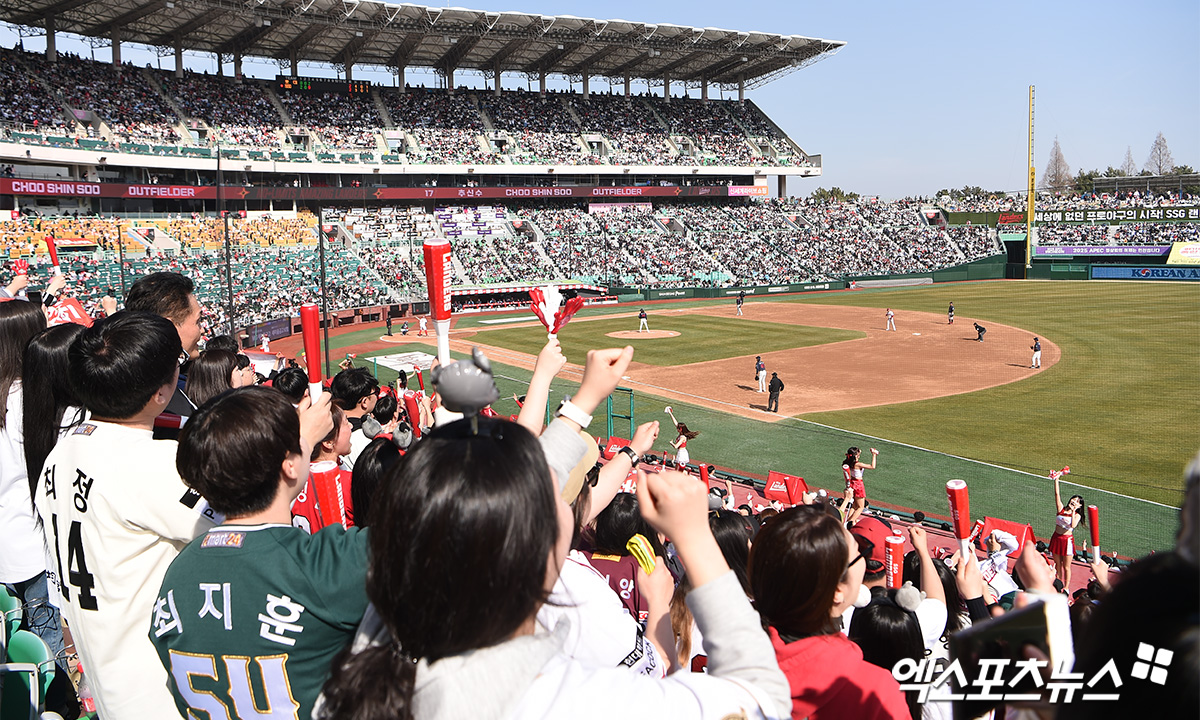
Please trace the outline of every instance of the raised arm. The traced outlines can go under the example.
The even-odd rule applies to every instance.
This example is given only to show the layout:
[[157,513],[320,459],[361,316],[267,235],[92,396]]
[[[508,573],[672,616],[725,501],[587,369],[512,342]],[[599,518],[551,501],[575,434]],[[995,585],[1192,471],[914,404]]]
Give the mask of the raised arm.
[[554,378],[567,362],[557,338],[548,341],[538,355],[531,380],[526,395],[526,399],[519,412],[517,423],[531,431],[535,436],[541,434],[549,395],[550,386]]
[[872,454],[872,461],[870,465],[861,462],[861,461],[856,464],[863,469],[876,469],[877,463],[878,450],[872,447],[870,450]]
[[1061,499],[1060,482],[1059,478],[1055,476],[1054,481],[1055,500],[1056,506],[1056,512],[1061,512],[1064,506]]
[[946,603],[945,593],[939,575],[929,551],[926,532],[920,525],[914,525],[909,528],[910,539],[917,553],[920,566],[921,588],[927,598],[939,600],[944,604]]
[[[584,521],[585,525],[591,523],[599,513],[611,503],[631,469],[631,460],[625,453],[619,452],[599,471],[599,479],[595,487],[591,490],[588,513]],[[639,426],[632,439],[629,447],[640,457],[649,452],[658,436],[659,422],[653,421]]]

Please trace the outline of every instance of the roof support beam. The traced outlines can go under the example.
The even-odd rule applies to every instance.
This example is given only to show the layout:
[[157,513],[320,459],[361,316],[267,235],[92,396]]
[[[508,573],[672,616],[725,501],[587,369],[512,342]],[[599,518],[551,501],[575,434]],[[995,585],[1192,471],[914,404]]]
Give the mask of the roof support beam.
[[413,33],[405,36],[404,40],[399,45],[389,61],[389,66],[402,69],[408,66],[425,37],[425,33]]
[[656,73],[665,77],[670,77],[673,72],[677,69],[684,66],[710,53],[698,51],[690,53],[679,59],[656,71]]
[[533,41],[525,38],[519,38],[508,42],[489,58],[485,61],[484,65],[499,70],[503,62],[513,55],[529,45]]
[[107,35],[113,31],[121,28],[161,9],[165,8],[165,0],[153,0],[123,14],[109,21],[97,24],[83,30],[80,34],[87,36],[100,36]]
[[243,55],[252,54],[254,46],[283,26],[282,25],[266,25],[262,27],[250,26],[218,47],[216,52],[222,54],[240,51]]
[[377,32],[366,32],[361,37],[357,36],[348,43],[333,57],[332,62],[335,64],[342,64],[348,67],[353,65],[362,54],[363,50],[370,44],[379,33]]
[[597,63],[624,49],[624,46],[617,44],[611,44],[601,48],[601,49],[576,64],[564,73],[569,75],[578,74],[588,71]]
[[647,61],[650,57],[649,52],[642,52],[634,58],[623,64],[607,72],[610,77],[620,77],[626,75],[635,68]]
[[327,29],[325,26],[315,23],[307,26],[283,48],[279,52],[276,57],[280,59],[290,59],[295,52],[298,55],[301,50],[306,46],[319,34]]
[[542,71],[551,71],[555,65],[583,46],[582,42],[571,42],[561,44],[543,55],[525,67],[525,72]]
[[481,40],[481,36],[472,35],[457,38],[458,42],[451,45],[449,50],[440,58],[435,62],[434,67],[444,70],[448,72],[458,67],[462,61]]
[[712,79],[743,63],[740,56],[737,57],[721,59],[683,78],[684,81],[689,81],[697,79]]
[[97,0],[63,0],[45,8],[16,16],[11,20],[12,24],[21,25],[30,25],[45,17],[61,14],[79,7],[95,2]]
[[166,45],[173,42],[178,42],[187,36],[223,18],[229,11],[225,9],[212,9],[175,28],[152,39],[148,44],[154,46]]

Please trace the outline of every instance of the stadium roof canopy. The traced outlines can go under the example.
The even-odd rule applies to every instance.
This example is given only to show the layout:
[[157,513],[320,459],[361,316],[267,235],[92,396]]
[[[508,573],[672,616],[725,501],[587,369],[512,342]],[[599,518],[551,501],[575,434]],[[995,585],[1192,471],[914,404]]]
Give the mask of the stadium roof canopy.
[[0,0],[0,22],[45,29],[51,17],[55,31],[99,39],[119,37],[121,41],[168,49],[180,46],[186,50],[277,59],[283,68],[300,61],[388,68],[428,67],[445,76],[455,70],[549,75],[644,79],[698,84],[703,81],[731,88],[744,81],[746,89],[759,86],[837,52],[846,43],[794,35],[511,12],[497,12],[356,0]]

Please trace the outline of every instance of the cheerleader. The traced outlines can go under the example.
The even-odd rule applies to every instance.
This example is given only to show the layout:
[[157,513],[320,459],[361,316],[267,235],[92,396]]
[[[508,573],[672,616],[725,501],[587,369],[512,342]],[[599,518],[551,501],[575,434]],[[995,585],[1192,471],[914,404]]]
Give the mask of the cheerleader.
[[690,455],[687,449],[687,442],[697,437],[699,433],[694,431],[690,431],[687,426],[676,419],[670,407],[668,407],[667,412],[671,417],[676,426],[677,432],[677,438],[669,444],[676,450],[676,457],[675,459],[677,467],[682,468],[688,464],[690,460]]
[[842,467],[846,484],[845,497],[843,508],[847,526],[852,526],[860,518],[866,507],[865,487],[863,477],[865,469],[875,469],[877,465],[878,450],[871,447],[872,460],[869,465],[860,461],[861,451],[858,447],[850,447],[847,452]]
[[1049,546],[1055,567],[1056,576],[1061,582],[1064,588],[1069,590],[1072,568],[1071,564],[1074,553],[1073,532],[1084,520],[1083,510],[1084,504],[1082,496],[1078,495],[1071,496],[1065,506],[1061,500],[1060,483],[1060,475],[1054,474],[1055,501],[1057,509],[1054,532]]

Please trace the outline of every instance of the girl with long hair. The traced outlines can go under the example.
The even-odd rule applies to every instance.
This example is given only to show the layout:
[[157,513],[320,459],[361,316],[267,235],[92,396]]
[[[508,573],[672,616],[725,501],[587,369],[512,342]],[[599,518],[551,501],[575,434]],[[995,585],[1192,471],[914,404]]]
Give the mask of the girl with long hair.
[[750,551],[748,574],[755,605],[767,625],[779,664],[790,683],[793,717],[818,719],[871,717],[908,720],[910,713],[898,684],[888,671],[864,661],[862,650],[841,632],[842,616],[849,607],[866,605],[870,594],[862,584],[866,564],[856,542],[835,511],[824,505],[799,505],[782,512],[761,528]]
[[23,397],[23,424],[24,452],[31,498],[36,490],[45,459],[64,432],[84,419],[82,404],[70,383],[68,375],[68,350],[73,340],[84,328],[80,325],[68,323],[50,328],[32,338],[25,349],[21,382]]
[[241,386],[242,374],[239,369],[237,354],[224,350],[205,350],[199,354],[189,367],[184,393],[196,407],[200,407],[210,399],[230,389]]
[[23,625],[43,639],[55,657],[62,652],[63,642],[58,611],[49,603],[48,558],[42,530],[38,526],[25,454],[23,430],[25,410],[23,376],[25,352],[28,343],[46,328],[46,318],[40,305],[22,300],[0,301],[0,582],[9,588],[25,608]]
[[676,424],[677,438],[669,444],[676,450],[676,456],[675,460],[677,467],[681,468],[687,465],[690,461],[690,456],[687,446],[688,441],[693,439],[698,436],[699,432],[695,431],[690,431],[686,424],[680,422]]
[[1083,509],[1085,505],[1082,496],[1077,494],[1070,497],[1065,505],[1062,501],[1059,476],[1054,476],[1054,484],[1056,511],[1055,526],[1049,547],[1054,562],[1056,578],[1061,581],[1063,588],[1069,590],[1071,580],[1072,562],[1075,550],[1073,539],[1073,532],[1081,523],[1085,524]]
[[[689,476],[672,472],[638,476],[638,503],[647,522],[673,539],[696,587],[689,601],[701,627],[725,650],[711,675],[679,673],[657,681],[620,668],[587,666],[563,653],[563,639],[569,628],[560,622],[552,632],[535,634],[537,612],[555,583],[571,542],[573,517],[554,478],[547,462],[569,469],[574,461],[558,462],[566,454],[582,455],[585,443],[565,418],[555,419],[540,441],[517,423],[482,417],[438,426],[395,466],[394,478],[382,485],[373,511],[367,591],[372,603],[353,646],[335,662],[318,717],[363,719],[457,717],[489,718],[612,717],[634,709],[648,717],[721,717],[729,714],[776,717],[786,709],[787,691],[756,617],[707,528],[705,491]],[[577,399],[586,394],[592,359]],[[582,404],[586,413],[595,403]]]

